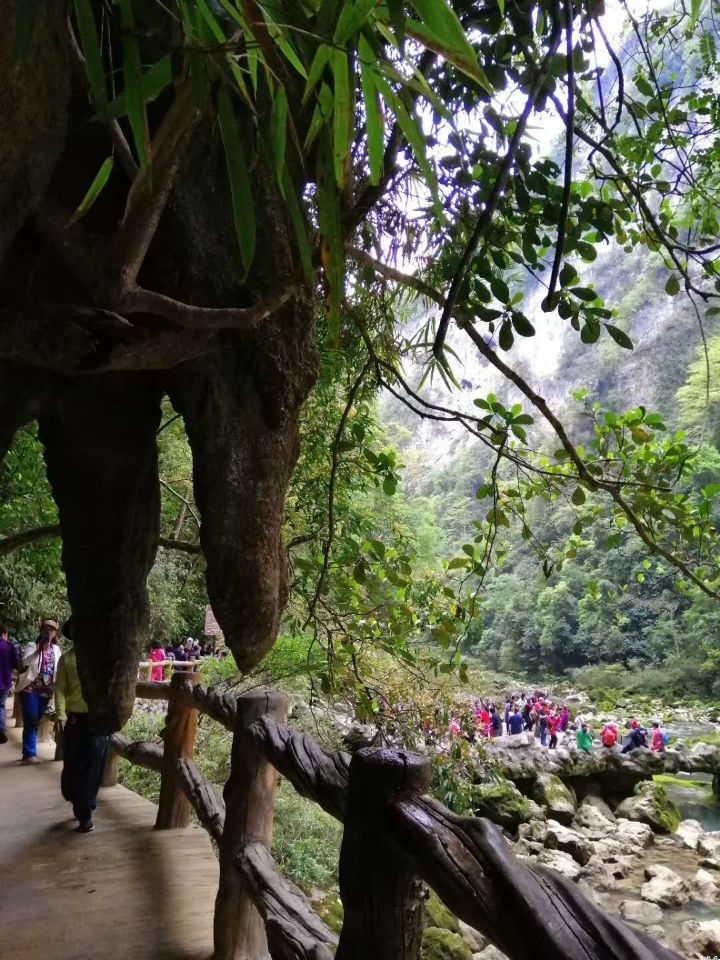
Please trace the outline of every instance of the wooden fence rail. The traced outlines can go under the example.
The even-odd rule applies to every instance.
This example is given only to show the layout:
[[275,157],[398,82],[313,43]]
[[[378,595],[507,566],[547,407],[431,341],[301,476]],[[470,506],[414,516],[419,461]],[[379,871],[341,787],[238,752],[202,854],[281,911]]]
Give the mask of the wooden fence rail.
[[[219,846],[220,874],[215,916],[215,960],[402,960],[417,960],[420,954],[425,883],[432,888],[455,915],[481,932],[512,960],[678,960],[677,954],[594,906],[576,886],[553,871],[517,860],[500,831],[486,819],[457,816],[425,792],[430,778],[427,758],[401,751],[363,749],[354,754],[325,752],[310,736],[292,732],[284,726],[286,702],[279,694],[263,691],[235,699],[199,685],[195,676],[178,675],[162,687],[169,704],[164,748],[144,742],[132,743],[118,733],[110,740],[113,753],[161,773],[161,801],[156,828],[187,826],[190,807]],[[277,772],[288,779],[296,790],[345,824],[340,857],[340,893],[345,911],[339,940],[314,912],[306,896],[281,874],[270,853]],[[222,799],[191,759],[198,713],[203,713],[234,731],[230,774]],[[137,686],[147,694],[147,682]]]

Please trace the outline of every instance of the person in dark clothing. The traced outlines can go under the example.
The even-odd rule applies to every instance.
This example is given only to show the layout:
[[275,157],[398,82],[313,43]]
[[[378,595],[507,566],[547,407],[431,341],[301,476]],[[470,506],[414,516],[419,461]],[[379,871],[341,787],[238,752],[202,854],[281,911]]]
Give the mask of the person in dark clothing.
[[[92,815],[95,809],[110,737],[96,728],[83,696],[77,669],[75,650],[71,647],[62,658],[59,665],[55,688],[55,704],[58,721],[63,731],[63,768],[61,776],[61,792],[64,799],[72,804],[74,817],[78,820],[77,832],[88,833],[94,830]],[[63,626],[63,634],[71,640],[71,620]]]
[[547,746],[548,719],[546,714],[542,713],[539,717],[538,722],[540,737],[540,742],[541,746]]
[[633,727],[630,732],[627,743],[622,748],[621,753],[625,754],[637,748],[647,746],[647,741],[643,730],[638,727]]
[[503,721],[501,716],[495,707],[490,707],[490,737],[497,737],[502,735]]
[[12,686],[12,673],[20,667],[20,657],[17,648],[10,642],[8,628],[0,625],[0,744],[7,744],[6,725],[6,702]]
[[516,707],[511,713],[508,720],[508,727],[510,735],[514,735],[522,733],[524,726],[524,721],[522,716]]
[[522,714],[524,721],[526,730],[531,731],[533,727],[533,721],[531,716],[532,712],[532,705],[528,702],[525,707]]

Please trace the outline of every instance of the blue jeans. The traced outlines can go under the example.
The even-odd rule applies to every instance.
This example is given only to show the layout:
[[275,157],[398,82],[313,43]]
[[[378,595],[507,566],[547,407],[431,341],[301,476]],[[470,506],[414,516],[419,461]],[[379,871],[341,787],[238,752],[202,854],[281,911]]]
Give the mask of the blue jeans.
[[49,697],[33,692],[21,691],[19,695],[23,714],[23,734],[22,739],[23,745],[22,754],[24,759],[35,757],[37,753],[37,736],[40,721],[45,713],[49,702]]
[[95,808],[109,742],[109,735],[94,731],[87,714],[74,714],[70,713],[65,724],[63,736],[63,750],[64,762],[61,778],[61,791],[64,799],[72,803],[74,816],[82,823],[90,819],[92,812]]
[[547,731],[541,729],[540,738],[541,747],[546,745],[547,734]]
[[9,694],[9,690],[0,689],[0,732],[4,732],[6,728],[6,701]]

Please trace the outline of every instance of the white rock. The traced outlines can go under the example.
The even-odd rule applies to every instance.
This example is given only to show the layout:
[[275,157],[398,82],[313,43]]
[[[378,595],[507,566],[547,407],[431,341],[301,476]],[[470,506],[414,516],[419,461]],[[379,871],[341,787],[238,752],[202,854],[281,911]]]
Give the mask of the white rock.
[[649,926],[660,923],[662,918],[662,910],[657,904],[641,900],[623,900],[619,906],[620,912],[626,920],[645,926]]
[[508,960],[505,954],[493,945],[488,945],[483,951],[473,956],[473,960]]
[[592,840],[602,839],[614,833],[615,828],[615,824],[603,814],[601,810],[594,806],[583,803],[578,809],[571,824],[576,828],[580,829]]
[[473,953],[478,953],[484,950],[488,943],[487,939],[478,931],[461,920],[459,920],[459,931],[461,936]]
[[568,853],[581,865],[587,864],[593,854],[591,842],[579,832],[566,827],[554,820],[548,820],[545,844],[548,849],[557,849]]
[[650,865],[644,872],[649,881],[643,884],[640,891],[642,899],[664,906],[679,906],[690,900],[690,890],[688,884],[674,871],[664,865]]
[[653,843],[653,830],[647,823],[631,821],[626,819],[618,818],[616,831],[614,835],[615,839],[621,842],[625,842],[631,846],[633,852],[640,853],[642,849]]
[[699,839],[697,849],[702,856],[716,859],[720,859],[720,833],[714,832],[709,832],[703,834]]
[[692,956],[709,956],[720,955],[720,919],[705,921],[689,920],[682,923],[680,938],[680,946],[684,954]]
[[691,880],[691,890],[693,898],[708,903],[716,903],[720,901],[720,887],[717,882],[715,877],[708,871],[703,869],[699,869]]
[[588,862],[584,865],[580,874],[580,882],[589,886],[596,890],[608,890],[613,889],[616,885],[616,878],[612,867],[601,860],[597,855],[593,855]]
[[519,838],[544,845],[547,834],[547,822],[534,819],[518,825],[518,834]]
[[578,863],[566,852],[558,850],[550,850],[546,849],[541,852],[537,858],[537,863],[554,870],[570,880],[578,880],[582,869]]
[[689,819],[681,821],[676,831],[675,835],[681,839],[685,847],[693,850],[697,849],[699,841],[704,832],[701,824],[697,820]]
[[646,933],[660,944],[664,946],[669,946],[666,933],[662,926],[658,925],[653,925],[646,928]]

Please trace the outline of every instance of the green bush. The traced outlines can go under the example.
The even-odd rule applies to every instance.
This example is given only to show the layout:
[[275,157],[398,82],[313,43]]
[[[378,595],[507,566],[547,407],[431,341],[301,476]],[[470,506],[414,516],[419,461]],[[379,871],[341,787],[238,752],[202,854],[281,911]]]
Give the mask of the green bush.
[[282,780],[279,787],[277,798],[272,850],[281,872],[291,880],[307,891],[314,889],[328,890],[336,884],[342,827],[337,821],[312,802],[299,796],[287,781]]

